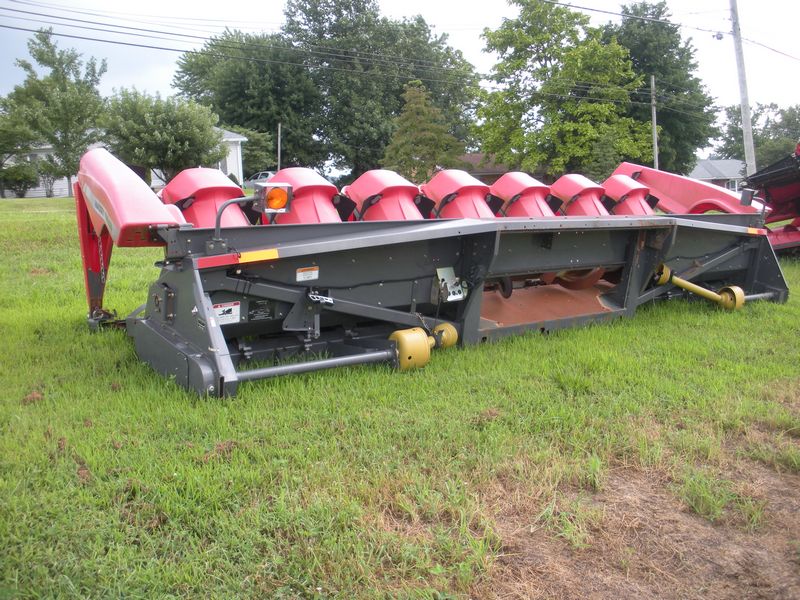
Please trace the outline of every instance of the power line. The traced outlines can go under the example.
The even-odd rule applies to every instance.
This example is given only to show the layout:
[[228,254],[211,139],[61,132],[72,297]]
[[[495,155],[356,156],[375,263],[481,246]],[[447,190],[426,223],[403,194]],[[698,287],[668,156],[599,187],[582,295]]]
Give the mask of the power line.
[[[394,63],[398,60],[412,61],[422,66],[427,65],[432,67],[456,69],[452,67],[442,67],[432,60],[420,59],[409,59],[392,55],[354,50],[347,50],[348,56],[369,58],[378,57]],[[131,15],[135,13],[121,13],[113,11],[108,12],[98,11],[83,11],[70,9],[70,13],[77,13],[104,18],[116,19],[113,14]],[[36,7],[53,8],[60,10],[65,10],[54,5],[21,0],[8,0],[17,3]],[[302,51],[314,52],[310,49],[321,49],[321,51],[330,53],[334,50],[327,46],[310,44],[306,44]],[[75,21],[74,18],[55,15],[46,15],[28,12],[37,16],[47,16],[58,19]],[[194,29],[187,30],[218,35],[221,32]],[[107,23],[99,23],[111,27],[126,28],[126,26]],[[217,23],[238,23],[238,21],[213,21]],[[10,11],[25,12],[18,9],[0,7]],[[150,21],[132,21],[147,24],[154,24]],[[180,35],[168,31],[167,35]],[[249,29],[256,30],[256,28],[249,27]],[[167,26],[174,27],[174,25],[170,24]],[[207,19],[195,19],[205,21]],[[91,20],[86,22],[93,23]],[[188,29],[179,27],[179,29]]]
[[[279,64],[310,69],[321,69],[363,76],[388,78],[392,79],[405,78],[398,74],[391,74],[376,72],[361,72],[350,69],[340,68],[324,65],[317,65],[311,66],[301,63],[279,60],[228,55],[219,53],[209,53],[212,57],[246,61],[260,63]],[[117,40],[113,40],[56,32],[50,32],[53,36],[89,41],[156,50],[182,53],[199,54],[199,50],[165,47]],[[459,81],[427,78],[412,75],[413,78],[424,82],[437,83],[448,85],[464,85],[464,80]],[[0,24],[0,28],[36,33],[38,30],[4,24]],[[109,32],[113,34],[122,32]]]
[[[247,44],[234,41],[219,42],[219,39],[211,39],[201,36],[122,25],[54,15],[41,15],[29,11],[0,7],[0,10],[9,11],[28,15],[43,16],[55,19],[81,24],[80,26],[37,19],[29,17],[18,17],[7,14],[7,18],[13,18],[50,25],[59,25],[109,33],[170,41],[177,41],[170,38],[160,37],[165,35],[208,43],[213,43],[219,47],[231,50],[247,50]],[[370,58],[370,62],[378,66],[405,66],[436,71],[463,73],[463,69],[436,65],[431,61],[421,61],[403,57],[394,56],[385,58]],[[266,48],[307,54],[316,57],[339,59],[345,59],[360,58],[331,48],[326,51],[312,50],[295,46],[279,46],[263,43],[252,46],[256,48]],[[129,31],[117,31],[100,27],[92,27],[87,25],[96,25]]]
[[[704,28],[652,17],[648,17],[611,11],[609,10],[564,3],[557,0],[539,0],[542,2],[558,6],[586,11],[593,12],[630,19],[656,23],[718,35],[732,35],[731,32],[713,29]],[[757,45],[776,53],[800,62],[800,57],[789,54],[758,41],[742,37],[743,40],[751,44]]]
[[[154,33],[210,42],[207,38],[191,35],[154,30],[67,17],[53,16],[55,18],[80,23],[80,28],[109,33],[169,41],[177,41],[172,39],[153,35]],[[575,88],[621,91],[629,95],[648,93],[644,91],[633,90],[617,85],[612,85],[593,82],[554,78],[548,82],[563,82]],[[347,55],[331,52],[312,52],[299,48],[266,44],[252,45],[253,49],[268,48],[306,53],[312,56],[316,55],[338,58],[353,58]],[[249,46],[245,43],[220,43],[215,40],[215,45],[221,48],[238,51],[245,51]],[[57,25],[53,22],[24,17],[8,16],[13,18],[50,25]],[[461,70],[445,67],[429,67],[434,70],[457,73]],[[672,96],[691,108],[705,109],[702,105],[690,104],[684,99]],[[87,26],[93,24],[133,31],[135,33]],[[29,11],[0,7],[0,10],[7,10],[24,14],[36,14]],[[388,62],[372,59],[371,63],[376,66],[385,66]],[[413,68],[429,68],[409,61],[405,65]],[[58,24],[69,27],[79,27],[76,25]],[[396,66],[398,61],[392,61],[391,65]],[[248,57],[237,57],[244,59]]]
[[[175,48],[115,40],[111,40],[56,32],[51,32],[53,36],[148,49],[183,53],[198,54],[199,50]],[[629,99],[625,100],[585,96],[573,96],[535,90],[532,94],[568,100],[587,100],[625,105],[629,104],[649,106],[649,102],[642,102]],[[286,61],[211,53],[212,57],[260,63],[280,64],[305,68],[310,68],[305,64]],[[377,75],[389,78],[399,78],[400,75],[361,72],[328,66],[321,66],[320,68],[333,71],[372,77]],[[602,90],[605,86],[586,82],[580,82],[572,81],[572,85],[584,91],[592,89]],[[463,85],[464,81],[452,81],[416,77],[422,81],[452,85]],[[691,113],[663,104],[660,109],[690,116],[697,116],[696,113]],[[37,30],[9,25],[0,24],[1,28],[37,33]],[[611,88],[631,93],[636,90],[628,90],[620,86],[606,86],[605,90]],[[502,91],[506,88],[498,86],[485,86],[491,91]],[[702,109],[706,108],[699,105],[687,105]],[[111,31],[103,30],[109,33],[125,33]],[[558,78],[549,81],[559,82]]]

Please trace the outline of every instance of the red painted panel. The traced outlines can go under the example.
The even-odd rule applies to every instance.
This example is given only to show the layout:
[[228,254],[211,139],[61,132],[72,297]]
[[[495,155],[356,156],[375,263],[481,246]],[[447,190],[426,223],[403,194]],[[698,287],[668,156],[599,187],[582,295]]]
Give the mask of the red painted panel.
[[114,243],[119,246],[159,246],[165,243],[159,239],[153,239],[151,235],[151,226],[157,225],[178,226],[181,222],[170,212],[142,179],[105,149],[99,148],[88,152],[81,158],[77,182],[83,194],[88,215],[94,230],[99,236],[104,230],[109,231]]
[[489,187],[463,170],[447,169],[437,173],[426,183],[420,186],[422,193],[435,202],[439,218],[493,218],[494,214],[487,203],[486,199],[489,192]]

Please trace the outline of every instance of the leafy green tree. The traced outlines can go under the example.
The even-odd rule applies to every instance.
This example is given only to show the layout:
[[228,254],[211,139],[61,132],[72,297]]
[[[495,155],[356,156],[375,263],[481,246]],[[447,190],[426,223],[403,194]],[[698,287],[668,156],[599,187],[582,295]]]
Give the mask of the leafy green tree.
[[405,82],[420,79],[427,87],[433,103],[442,111],[449,131],[460,140],[466,140],[478,90],[478,80],[473,68],[459,52],[448,46],[446,36],[435,36],[422,17],[400,21],[381,17],[376,0],[288,0],[286,8],[286,34],[305,51],[305,61],[324,100],[321,137],[338,168],[351,169],[353,178],[379,164],[394,131],[394,118],[401,112]]
[[0,197],[4,197],[4,190],[2,174],[5,168],[11,165],[15,159],[29,153],[35,140],[35,136],[18,111],[10,110],[10,104],[3,98],[0,102]]
[[[757,168],[763,168],[791,154],[795,149],[800,137],[800,104],[781,109],[774,103],[760,104],[751,110]],[[734,105],[725,108],[725,117],[720,140],[715,150],[715,157],[720,158],[744,159],[744,150],[740,106]]]
[[599,30],[590,28],[588,17],[563,7],[529,0],[512,0],[521,9],[518,18],[505,21],[497,30],[484,32],[488,50],[499,53],[500,60],[492,72],[499,89],[487,93],[478,113],[483,123],[477,128],[483,151],[494,156],[495,160],[517,168],[557,176],[565,171],[606,170],[595,158],[600,144],[607,157],[603,160],[649,160],[651,156],[649,125],[627,116],[632,94],[642,83],[642,78],[634,73],[626,50],[614,41],[602,43]]
[[638,2],[622,7],[622,12],[626,15],[619,24],[608,23],[603,30],[603,40],[607,43],[617,42],[629,51],[634,71],[644,79],[644,86],[633,93],[633,101],[626,106],[626,114],[637,121],[649,122],[651,118],[649,81],[651,75],[655,77],[656,86],[659,133],[659,167],[664,170],[681,173],[689,172],[695,163],[696,150],[708,146],[710,139],[718,134],[715,128],[716,108],[701,81],[695,74],[697,67],[694,48],[690,40],[683,40],[678,26],[657,21],[669,21],[670,15],[665,0],[656,3]]
[[[202,51],[183,54],[179,59],[174,84],[184,97],[194,100],[211,108],[228,128],[240,127],[270,135],[282,124],[282,161],[285,165],[320,167],[327,159],[328,151],[320,141],[323,99],[304,62],[305,53],[299,51],[281,35],[247,34],[237,31],[228,31],[206,43]],[[261,142],[254,136],[246,135],[251,140],[244,146],[245,152],[254,153]],[[260,169],[262,164],[256,155],[244,158],[247,168]]]
[[437,169],[460,166],[459,156],[464,153],[464,144],[449,133],[445,119],[440,109],[433,105],[429,94],[420,81],[413,81],[406,85],[404,96],[404,106],[400,114],[395,120],[395,131],[386,149],[382,162],[382,166],[396,171],[412,181],[422,181],[428,179]]
[[191,101],[173,97],[163,99],[157,94],[153,96],[134,90],[122,89],[109,100],[107,116],[103,119],[111,151],[125,162],[158,171],[164,180],[168,181],[183,169],[200,165],[212,165],[222,159],[226,152],[222,144],[222,132],[215,128],[217,116],[208,108]]
[[39,182],[44,188],[45,192],[45,196],[49,198],[54,196],[54,187],[55,183],[59,178],[60,169],[51,156],[47,156],[36,161],[35,166],[38,176]]
[[32,164],[26,161],[23,161],[12,164],[4,169],[0,175],[4,188],[8,188],[12,190],[17,198],[23,198],[29,189],[36,186],[39,180],[36,169]]
[[265,133],[233,125],[224,125],[224,128],[242,135],[247,138],[247,142],[243,143],[242,148],[243,173],[247,176],[262,170],[265,170],[276,165],[277,161],[276,150],[274,147],[273,138],[269,133]]
[[[28,60],[17,60],[16,64],[26,72],[25,82],[16,87],[8,97],[14,110],[18,111],[35,137],[51,147],[54,164],[58,166],[60,176],[67,177],[70,195],[72,175],[77,172],[80,158],[90,145],[100,139],[98,121],[105,106],[97,87],[106,69],[105,59],[99,63],[93,57],[84,62],[75,49],[61,50],[51,38],[52,29],[38,31],[28,43],[28,50],[36,66]],[[38,74],[43,70],[45,75]]]

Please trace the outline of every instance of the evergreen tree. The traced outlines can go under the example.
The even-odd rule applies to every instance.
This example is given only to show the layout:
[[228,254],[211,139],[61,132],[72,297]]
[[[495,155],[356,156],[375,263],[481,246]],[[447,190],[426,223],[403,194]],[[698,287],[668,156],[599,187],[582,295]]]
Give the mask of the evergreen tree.
[[461,162],[458,157],[464,152],[464,144],[450,134],[442,112],[432,102],[429,94],[419,80],[407,83],[403,96],[404,105],[400,114],[395,120],[395,131],[387,147],[381,163],[383,167],[396,171],[412,181],[420,182],[428,179],[437,169],[459,166]]

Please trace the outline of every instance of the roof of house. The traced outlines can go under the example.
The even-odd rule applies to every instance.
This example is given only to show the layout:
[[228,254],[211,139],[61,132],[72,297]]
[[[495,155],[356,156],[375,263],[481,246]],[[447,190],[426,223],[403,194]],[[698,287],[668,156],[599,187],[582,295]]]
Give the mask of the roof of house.
[[223,141],[227,141],[234,142],[238,141],[240,142],[244,142],[248,140],[248,138],[242,135],[219,127],[214,128],[222,132],[223,136]]
[[489,175],[508,172],[508,168],[504,165],[500,164],[496,164],[488,157],[483,153],[469,153],[459,157],[460,160],[469,164],[468,171],[474,175]]
[[732,179],[736,180],[744,178],[745,164],[743,161],[736,159],[699,159],[695,167],[689,175],[692,179],[707,180]]

